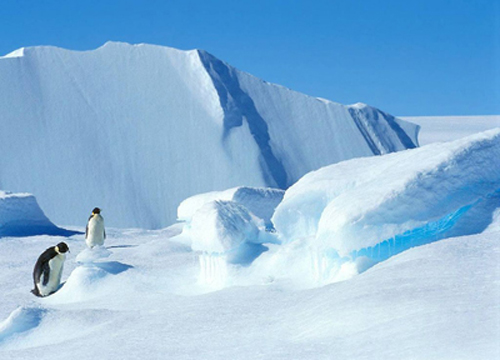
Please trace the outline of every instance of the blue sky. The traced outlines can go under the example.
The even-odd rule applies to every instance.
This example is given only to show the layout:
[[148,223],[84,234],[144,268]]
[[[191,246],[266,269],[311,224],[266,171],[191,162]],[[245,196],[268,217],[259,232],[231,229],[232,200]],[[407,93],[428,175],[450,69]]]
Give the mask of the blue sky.
[[129,1],[97,1],[3,0],[0,10],[0,54],[6,54],[22,46],[52,45],[78,50],[94,49],[109,40],[165,45],[183,49],[204,49],[230,64],[265,80],[283,85],[297,91],[343,103],[364,102],[395,115],[477,115],[500,114],[500,1],[425,0],[421,1],[274,1],[270,0],[196,1]]

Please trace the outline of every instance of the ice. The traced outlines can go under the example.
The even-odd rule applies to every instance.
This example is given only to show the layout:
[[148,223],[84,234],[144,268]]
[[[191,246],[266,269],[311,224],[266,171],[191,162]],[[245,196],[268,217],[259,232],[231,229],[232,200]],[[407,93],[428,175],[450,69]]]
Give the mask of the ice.
[[347,159],[405,149],[416,145],[416,125],[402,122],[376,109],[364,106],[353,112],[351,107],[310,97],[263,81],[236,69],[201,50],[183,51],[167,47],[109,42],[93,51],[73,51],[47,46],[24,48],[22,57],[0,57],[0,152],[0,183],[4,189],[34,193],[49,218],[57,224],[84,225],[90,211],[98,205],[106,214],[106,226],[158,229],[171,225],[176,220],[176,208],[181,201],[193,195],[242,186],[287,188],[309,171]]
[[47,218],[39,206],[36,199],[33,195],[25,193],[13,193],[0,190],[0,237],[14,237],[36,235],[45,234],[52,235],[69,236],[76,233],[76,232],[63,229],[56,226]]
[[255,216],[263,220],[268,229],[272,228],[271,218],[277,205],[281,202],[285,191],[279,189],[244,187],[236,187],[238,188],[229,189],[225,191],[219,191],[196,195],[185,200],[179,205],[177,214],[179,220],[184,221],[190,221],[197,210],[207,203],[215,200],[232,201],[243,206]]
[[345,262],[359,261],[372,263],[384,260],[409,248],[453,236],[461,236],[483,232],[492,222],[496,210],[500,205],[500,168],[497,163],[500,156],[500,128],[448,143],[436,144],[379,157],[355,159],[320,169],[305,176],[287,191],[272,220],[281,239],[285,244],[297,241],[303,241],[314,253],[313,267],[321,280],[338,276],[338,268]]
[[[199,252],[200,274],[199,279],[200,283],[221,287],[225,285],[229,271],[228,264],[248,266],[262,253],[268,249],[261,244],[272,241],[272,236],[266,236],[264,222],[250,213],[246,207],[233,201],[213,200],[206,203],[193,214],[191,219],[184,226],[182,237],[189,239],[193,250]],[[209,198],[214,194],[209,194],[196,199],[191,199],[191,203],[199,203],[199,200]],[[186,204],[183,208],[189,208]],[[262,202],[266,203],[265,197]]]

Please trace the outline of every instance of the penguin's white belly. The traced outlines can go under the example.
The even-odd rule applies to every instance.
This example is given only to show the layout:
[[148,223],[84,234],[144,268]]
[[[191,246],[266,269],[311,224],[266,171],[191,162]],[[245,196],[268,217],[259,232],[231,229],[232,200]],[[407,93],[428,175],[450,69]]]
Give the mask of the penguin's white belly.
[[43,285],[44,281],[44,274],[41,278],[37,286],[41,295],[45,296],[49,295],[54,292],[59,288],[65,259],[65,254],[59,254],[52,259],[48,262],[50,270],[49,279],[46,285]]
[[104,244],[104,237],[105,231],[103,218],[99,215],[95,215],[89,220],[87,234],[86,242],[88,247],[101,246]]

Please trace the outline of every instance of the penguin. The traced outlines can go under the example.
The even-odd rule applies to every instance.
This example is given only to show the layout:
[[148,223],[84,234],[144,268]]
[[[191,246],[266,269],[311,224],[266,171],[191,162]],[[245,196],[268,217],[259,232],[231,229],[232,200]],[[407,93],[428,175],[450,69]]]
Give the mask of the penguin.
[[100,209],[96,207],[93,209],[92,214],[89,218],[86,228],[86,233],[85,237],[87,246],[90,248],[97,246],[103,246],[106,236],[103,217],[100,214]]
[[46,249],[38,258],[33,271],[34,288],[31,292],[36,296],[43,297],[50,295],[59,289],[66,253],[69,252],[69,248],[66,243],[62,242],[54,246]]

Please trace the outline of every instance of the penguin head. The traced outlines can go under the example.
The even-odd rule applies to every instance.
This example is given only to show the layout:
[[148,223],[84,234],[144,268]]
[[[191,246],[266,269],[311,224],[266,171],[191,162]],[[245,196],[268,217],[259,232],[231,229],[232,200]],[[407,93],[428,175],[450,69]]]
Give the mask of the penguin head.
[[93,209],[92,214],[93,215],[100,214],[100,212],[101,210],[97,207]]
[[69,248],[67,244],[63,242],[60,243],[55,246],[55,251],[60,254],[65,254],[63,253],[69,252]]

